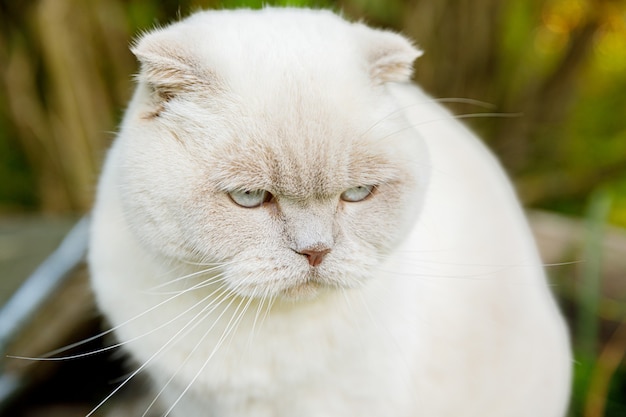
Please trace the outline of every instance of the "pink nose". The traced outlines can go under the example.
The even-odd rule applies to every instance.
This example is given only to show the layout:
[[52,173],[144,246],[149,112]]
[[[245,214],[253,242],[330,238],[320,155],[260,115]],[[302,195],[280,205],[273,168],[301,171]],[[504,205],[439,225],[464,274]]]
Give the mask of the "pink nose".
[[320,265],[325,255],[329,253],[331,249],[323,249],[319,250],[313,249],[305,249],[298,252],[306,257],[309,264],[314,267]]

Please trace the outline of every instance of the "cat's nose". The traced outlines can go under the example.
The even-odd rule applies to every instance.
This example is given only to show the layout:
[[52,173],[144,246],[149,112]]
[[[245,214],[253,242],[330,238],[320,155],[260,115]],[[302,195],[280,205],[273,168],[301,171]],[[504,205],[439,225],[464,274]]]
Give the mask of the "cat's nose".
[[330,252],[330,249],[326,248],[308,248],[298,251],[298,252],[306,257],[309,264],[314,267],[320,265],[323,260],[324,256]]

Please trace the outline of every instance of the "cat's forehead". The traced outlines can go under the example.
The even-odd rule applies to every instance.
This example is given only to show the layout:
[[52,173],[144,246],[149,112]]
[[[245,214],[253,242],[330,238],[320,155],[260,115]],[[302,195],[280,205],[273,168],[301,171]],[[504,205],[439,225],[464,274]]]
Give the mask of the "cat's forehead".
[[275,194],[298,199],[305,199],[315,196],[333,196],[348,188],[361,185],[375,185],[394,181],[400,176],[398,164],[386,150],[386,146],[370,136],[365,135],[363,131],[331,118],[325,120],[311,119],[298,120],[287,116],[254,120],[241,126],[226,137],[211,150],[210,177],[213,185],[222,190],[244,189],[248,190],[265,189]]
[[262,99],[276,102],[277,106],[295,106],[295,100],[307,94],[312,95],[359,87],[369,82],[369,74],[364,69],[363,58],[354,43],[347,41],[337,43],[336,39],[348,39],[352,33],[350,26],[338,21],[335,15],[312,16],[296,14],[291,21],[288,13],[268,14],[271,19],[264,19],[256,14],[251,14],[246,30],[241,30],[243,23],[236,19],[233,25],[228,18],[216,28],[205,22],[197,29],[208,42],[196,44],[194,52],[204,66],[215,71],[230,91],[249,100]]

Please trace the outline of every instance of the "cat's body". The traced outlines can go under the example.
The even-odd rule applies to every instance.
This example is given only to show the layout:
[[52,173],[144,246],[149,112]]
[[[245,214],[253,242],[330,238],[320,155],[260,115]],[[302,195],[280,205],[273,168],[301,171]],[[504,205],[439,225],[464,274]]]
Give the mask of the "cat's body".
[[154,396],[174,416],[407,416],[556,417],[564,415],[569,389],[570,357],[565,327],[550,293],[528,227],[504,173],[478,140],[426,95],[408,83],[412,61],[419,53],[401,36],[347,23],[327,12],[266,9],[262,11],[207,12],[145,36],[134,49],[142,64],[140,83],[104,169],[93,219],[90,263],[97,300],[132,357],[153,380]]

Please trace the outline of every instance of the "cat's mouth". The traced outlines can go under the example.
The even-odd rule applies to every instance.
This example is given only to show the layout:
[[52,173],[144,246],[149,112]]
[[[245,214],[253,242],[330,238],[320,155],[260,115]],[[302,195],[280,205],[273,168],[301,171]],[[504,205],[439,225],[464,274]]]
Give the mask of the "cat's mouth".
[[326,265],[312,266],[307,265],[294,268],[292,263],[287,265],[273,265],[271,270],[248,269],[231,271],[232,275],[227,273],[230,290],[242,297],[260,298],[275,297],[291,301],[310,300],[325,292],[347,288],[353,288],[361,284],[365,278],[364,271],[353,271],[354,273],[348,274],[330,264]]
[[278,291],[279,295],[285,299],[294,301],[301,300],[308,300],[314,298],[323,292],[338,290],[342,288],[353,288],[358,285],[356,281],[350,280],[339,280],[331,279],[328,275],[320,273],[317,268],[313,268],[305,275],[304,279],[296,281],[291,285],[286,286]]
[[318,271],[314,270],[305,273],[297,277],[291,276],[272,282],[264,282],[266,283],[256,282],[238,286],[237,291],[240,295],[245,296],[257,297],[261,294],[273,294],[279,298],[292,301],[307,300],[315,298],[321,291],[336,287],[323,278]]

